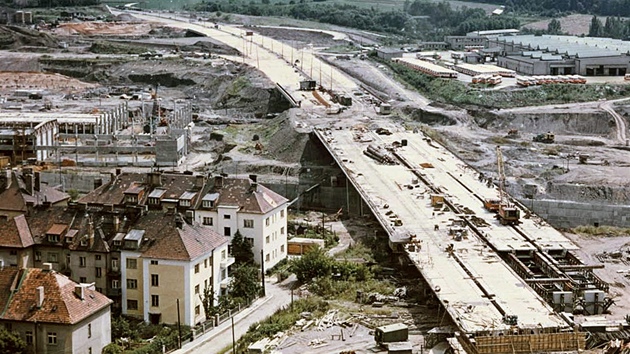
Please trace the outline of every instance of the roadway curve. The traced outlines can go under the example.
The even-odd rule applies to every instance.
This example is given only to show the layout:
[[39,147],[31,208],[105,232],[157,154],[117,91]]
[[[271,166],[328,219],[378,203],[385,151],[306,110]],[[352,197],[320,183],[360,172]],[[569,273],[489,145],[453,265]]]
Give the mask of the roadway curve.
[[[309,107],[313,105],[311,101],[312,97],[299,90],[299,82],[309,76],[316,78],[319,83],[326,88],[351,96],[353,92],[359,90],[358,85],[350,78],[334,67],[320,60],[314,54],[311,48],[295,48],[285,43],[257,34],[247,37],[245,29],[238,27],[221,24],[219,28],[215,28],[212,23],[194,21],[184,17],[178,18],[176,14],[160,14],[133,12],[123,12],[142,20],[156,22],[173,27],[192,30],[201,33],[237,50],[242,53],[242,57],[225,57],[231,60],[240,61],[258,69],[262,72],[272,81],[280,84],[297,100],[302,102],[303,106]],[[111,13],[115,15],[124,13],[110,8]],[[299,60],[297,65],[291,65]]]
[[626,123],[623,117],[622,117],[614,110],[613,105],[614,103],[626,100],[625,99],[618,100],[608,101],[599,105],[599,107],[607,112],[614,118],[616,125],[617,129],[616,138],[621,144],[625,144],[627,137],[627,128]]

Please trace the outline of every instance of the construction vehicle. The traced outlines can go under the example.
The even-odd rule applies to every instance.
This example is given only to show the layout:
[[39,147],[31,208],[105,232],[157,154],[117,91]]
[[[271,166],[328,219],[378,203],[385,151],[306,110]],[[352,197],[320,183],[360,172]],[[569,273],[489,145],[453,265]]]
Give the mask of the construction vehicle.
[[500,203],[501,202],[499,199],[487,198],[485,199],[484,200],[484,208],[491,212],[498,212]]
[[502,225],[517,225],[520,221],[520,210],[513,205],[510,201],[505,190],[505,182],[504,163],[502,153],[500,148],[498,145],[496,148],[499,182],[499,186],[500,204],[499,202],[497,217]]
[[551,144],[549,143],[554,143],[555,139],[555,135],[552,133],[550,132],[546,132],[548,133],[544,133],[536,135],[533,139],[534,142],[539,142],[546,143]]

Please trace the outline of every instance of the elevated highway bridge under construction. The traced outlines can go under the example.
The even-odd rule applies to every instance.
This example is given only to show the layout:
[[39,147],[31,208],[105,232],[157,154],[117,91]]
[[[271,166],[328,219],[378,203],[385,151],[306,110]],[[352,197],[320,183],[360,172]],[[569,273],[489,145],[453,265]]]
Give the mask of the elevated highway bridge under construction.
[[524,216],[517,225],[502,225],[491,211],[484,208],[484,199],[498,197],[497,186],[484,180],[482,176],[446,149],[420,133],[400,130],[389,135],[378,135],[373,130],[363,129],[318,129],[315,133],[387,233],[393,250],[407,256],[419,272],[457,328],[450,345],[462,348],[469,353],[523,353],[572,351],[584,349],[586,333],[573,323],[572,315],[595,315],[607,312],[615,302],[607,296],[608,285],[593,273],[594,266],[583,264],[574,252],[578,248],[570,240],[517,202],[512,201]]

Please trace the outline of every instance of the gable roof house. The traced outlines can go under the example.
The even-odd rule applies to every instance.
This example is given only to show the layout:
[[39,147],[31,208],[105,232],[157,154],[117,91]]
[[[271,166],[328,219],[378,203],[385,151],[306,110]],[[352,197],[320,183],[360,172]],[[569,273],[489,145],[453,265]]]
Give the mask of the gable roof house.
[[111,339],[110,299],[99,293],[90,284],[77,284],[65,276],[48,268],[44,269],[8,267],[0,270],[0,321],[5,327],[18,334],[25,340],[31,353],[100,353],[103,347],[110,343]]

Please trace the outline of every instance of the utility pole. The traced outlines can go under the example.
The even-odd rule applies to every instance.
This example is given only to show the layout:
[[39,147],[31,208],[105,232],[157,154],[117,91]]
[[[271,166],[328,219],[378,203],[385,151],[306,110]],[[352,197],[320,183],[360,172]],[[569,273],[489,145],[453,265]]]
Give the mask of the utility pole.
[[261,287],[262,285],[261,293],[263,297],[266,296],[265,283],[265,276],[264,261],[264,257],[263,259],[264,252],[262,248],[260,253],[261,255]]
[[236,354],[235,345],[235,338],[234,321],[234,316],[231,316],[231,320],[232,336],[232,353],[235,354]]
[[177,316],[178,334],[178,348],[181,349],[182,345],[181,327],[180,316],[180,311],[179,300],[178,298],[176,302],[177,304]]

